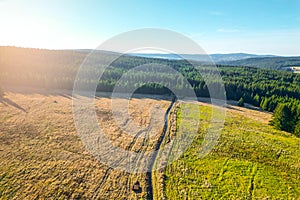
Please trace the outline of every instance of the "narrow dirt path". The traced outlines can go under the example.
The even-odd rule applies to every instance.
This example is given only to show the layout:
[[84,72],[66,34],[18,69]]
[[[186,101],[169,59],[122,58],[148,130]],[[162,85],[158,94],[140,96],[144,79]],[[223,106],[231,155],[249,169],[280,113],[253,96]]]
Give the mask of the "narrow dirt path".
[[165,119],[165,122],[162,135],[161,136],[158,141],[157,146],[155,150],[156,151],[153,156],[151,163],[150,162],[149,172],[147,172],[148,182],[149,185],[148,190],[148,199],[153,200],[153,182],[152,171],[155,169],[153,169],[156,158],[157,158],[158,152],[163,142],[167,132],[169,124],[169,119],[168,121],[169,115],[169,114],[173,106],[176,101],[176,98],[173,98],[172,101],[165,114],[164,121]]

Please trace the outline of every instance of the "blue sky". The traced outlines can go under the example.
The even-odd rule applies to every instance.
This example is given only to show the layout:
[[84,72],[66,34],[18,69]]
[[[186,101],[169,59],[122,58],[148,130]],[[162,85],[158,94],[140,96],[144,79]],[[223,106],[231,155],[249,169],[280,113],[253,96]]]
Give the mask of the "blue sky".
[[0,45],[9,45],[27,47],[58,49],[83,48],[94,48],[111,37],[123,32],[141,28],[166,28],[184,34],[197,42],[209,53],[220,53],[241,52],[263,54],[292,55],[300,55],[300,0],[197,0],[193,1],[133,0],[101,0],[97,1],[87,0],[55,0],[51,1],[41,0],[0,0]]

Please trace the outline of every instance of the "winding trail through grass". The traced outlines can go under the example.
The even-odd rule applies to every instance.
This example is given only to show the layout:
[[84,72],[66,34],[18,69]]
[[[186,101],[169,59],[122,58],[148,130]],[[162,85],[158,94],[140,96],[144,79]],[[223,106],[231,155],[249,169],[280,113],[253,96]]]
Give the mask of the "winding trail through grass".
[[163,142],[167,132],[169,124],[169,120],[168,120],[170,112],[173,106],[176,101],[176,100],[175,96],[172,100],[172,101],[165,114],[165,116],[164,118],[165,122],[162,134],[159,140],[158,141],[157,146],[155,150],[155,152],[152,159],[151,164],[150,162],[149,172],[147,172],[148,182],[149,185],[148,190],[148,199],[153,200],[153,182],[152,171],[156,170],[152,168],[154,168],[154,164],[156,160],[159,150]]

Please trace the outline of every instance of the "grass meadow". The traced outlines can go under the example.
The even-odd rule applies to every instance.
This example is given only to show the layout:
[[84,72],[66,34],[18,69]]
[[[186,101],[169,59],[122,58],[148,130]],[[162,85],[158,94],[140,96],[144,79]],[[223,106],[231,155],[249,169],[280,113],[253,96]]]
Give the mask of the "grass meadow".
[[[180,159],[174,162],[167,167],[165,171],[165,176],[164,191],[167,199],[300,199],[300,139],[285,132],[279,131],[265,123],[240,114],[239,112],[229,111],[226,118],[225,126],[218,144],[214,148],[210,154],[203,158],[199,158],[199,150],[203,141],[204,136],[208,126],[211,114],[211,107],[206,105],[202,105],[183,103],[180,108],[188,107],[200,110],[200,115],[192,115],[189,117],[199,119],[200,124],[199,133],[193,143]],[[181,120],[181,111],[177,112],[177,121]]]

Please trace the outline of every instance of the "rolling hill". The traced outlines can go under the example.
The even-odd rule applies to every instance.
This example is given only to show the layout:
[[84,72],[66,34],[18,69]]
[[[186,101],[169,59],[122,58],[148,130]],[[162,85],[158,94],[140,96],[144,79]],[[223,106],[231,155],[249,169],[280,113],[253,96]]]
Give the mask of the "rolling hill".
[[[132,174],[114,169],[98,161],[85,147],[76,130],[73,118],[71,93],[77,70],[90,50],[48,50],[7,47],[0,47],[0,82],[4,92],[0,97],[0,199],[36,199],[40,198],[73,199],[150,199],[164,199],[295,199],[300,199],[300,139],[290,133],[280,131],[269,125],[272,114],[250,105],[250,109],[237,107],[235,101],[229,101],[225,108],[227,114],[220,139],[209,155],[203,158],[198,157],[211,117],[211,105],[203,102],[176,102],[169,115],[164,114],[171,103],[168,91],[156,85],[150,85],[142,90],[149,96],[132,97],[129,102],[129,114],[134,123],[146,130],[151,122],[149,115],[153,112],[156,116],[150,134],[146,131],[137,133],[133,138],[125,134],[112,113],[110,95],[96,97],[94,101],[98,122],[107,133],[107,137],[122,148],[135,152],[145,152],[170,142],[175,135],[181,136],[179,120],[188,128],[195,127],[193,123],[197,121],[200,125],[194,141],[180,158],[174,162],[167,160],[168,166],[151,174],[144,173]],[[219,73],[222,75],[228,99],[237,100],[243,97],[246,104],[250,103],[272,112],[279,103],[287,103],[295,107],[294,113],[298,112],[300,75],[282,71],[247,67],[218,66]],[[100,91],[110,92],[117,81],[122,75],[134,67],[147,63],[158,63],[170,66],[181,73],[190,81],[199,96],[208,97],[207,85],[211,84],[218,88],[219,84],[213,77],[206,84],[194,67],[183,61],[154,58],[143,58],[135,56],[123,56],[112,63],[104,75],[103,80],[97,82],[100,86]],[[123,87],[133,83],[142,85],[143,76],[159,77],[172,83],[179,88],[185,88],[179,78],[163,72],[149,71],[136,72]],[[211,66],[198,66],[202,72],[214,77],[215,73],[211,70]],[[200,111],[200,115],[187,112],[187,119],[183,119],[183,108]],[[115,55],[110,52],[100,52],[100,61]],[[140,190],[136,192],[132,190],[132,186],[138,180],[140,184]],[[117,111],[121,111],[124,107],[119,103],[125,100],[120,97]],[[135,168],[139,168],[143,158],[138,157]],[[166,129],[165,118],[168,118],[170,126]],[[120,122],[126,127],[129,122],[125,120]],[[140,139],[139,135],[145,133],[146,137]],[[166,96],[154,96],[158,92]],[[123,162],[123,156],[117,160]],[[155,112],[150,111],[154,106]],[[118,116],[122,112],[115,112]],[[108,152],[105,156],[111,156]]]
[[193,54],[178,54],[180,55],[174,54],[154,54],[148,53],[150,54],[144,53],[133,53],[128,55],[130,55],[149,58],[156,58],[174,60],[187,59],[196,61],[201,62],[210,62],[212,61],[218,64],[222,62],[226,62],[233,61],[242,60],[250,58],[257,58],[272,57],[276,57],[273,55],[260,55],[252,54],[240,53],[220,54],[199,55]]
[[241,53],[221,54],[200,55],[188,54],[177,55],[175,54],[140,54],[128,54],[130,55],[148,58],[156,58],[163,59],[176,60],[187,59],[197,61],[202,64],[213,62],[219,65],[236,66],[245,66],[262,68],[286,70],[292,71],[288,67],[300,67],[300,57],[287,57],[271,55],[261,55]]
[[[199,150],[201,149],[208,126],[211,114],[211,105],[183,103],[181,107],[189,107],[193,109],[200,109],[201,115],[189,115],[190,118],[199,120],[200,126],[197,137],[189,148],[180,159],[172,163],[165,169],[162,189],[165,199],[274,199],[300,199],[300,139],[285,132],[276,130],[268,124],[268,120],[266,121],[253,117],[255,112],[250,113],[243,109],[235,107],[229,107],[224,128],[221,137],[217,146],[215,146],[208,156],[201,158]],[[177,120],[181,120],[181,111],[177,112]],[[266,116],[269,114],[257,112],[258,116]],[[175,134],[182,134],[179,130]]]
[[246,66],[264,68],[275,69],[279,69],[286,70],[287,66],[288,67],[300,66],[300,57],[263,57],[261,58],[249,58],[240,60],[230,61],[225,61],[219,62],[219,64],[235,66]]
[[[112,169],[98,161],[85,149],[76,131],[72,117],[72,101],[67,91],[45,92],[36,90],[30,91],[20,89],[13,92],[7,92],[5,96],[0,99],[0,156],[0,198],[7,199],[40,198],[75,199],[148,199],[148,179],[145,173],[132,174]],[[185,102],[176,107],[177,112],[172,112],[171,116],[175,116],[175,127],[181,119],[183,108],[199,109],[201,115],[188,114],[189,118],[199,120],[200,126],[195,139],[186,152],[177,160],[161,170],[153,172],[156,177],[154,199],[185,199],[218,199],[222,198],[235,199],[299,199],[300,195],[300,147],[300,139],[288,133],[276,130],[268,124],[272,114],[264,112],[228,105],[224,128],[218,143],[209,155],[203,158],[199,158],[199,153],[211,115],[211,105],[204,103],[191,103]],[[119,144],[131,147],[134,152],[154,147],[150,144],[146,144],[142,141],[136,140],[134,146],[130,137],[115,137],[122,134],[109,113],[110,98],[100,96],[96,101],[98,119],[103,128],[109,131],[109,136],[112,140]],[[164,111],[171,102],[147,98],[133,98],[130,102],[131,115],[136,123],[145,126],[148,122],[147,113],[150,106],[155,105]],[[140,181],[142,189],[141,193],[135,193],[130,189],[136,180]],[[171,134],[181,135],[180,129],[171,128],[166,138],[166,143]],[[163,121],[153,129],[160,134]],[[189,122],[185,120],[185,125],[190,126]]]

